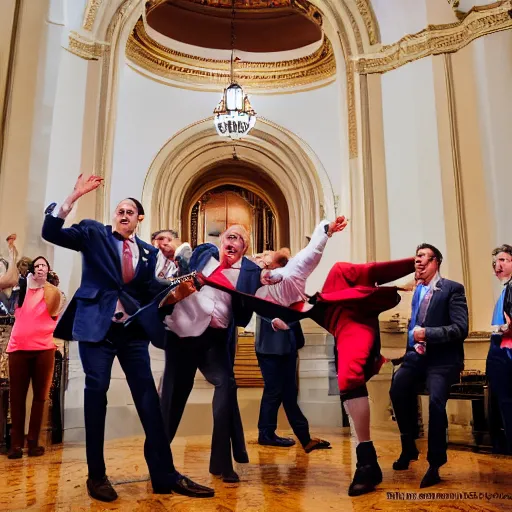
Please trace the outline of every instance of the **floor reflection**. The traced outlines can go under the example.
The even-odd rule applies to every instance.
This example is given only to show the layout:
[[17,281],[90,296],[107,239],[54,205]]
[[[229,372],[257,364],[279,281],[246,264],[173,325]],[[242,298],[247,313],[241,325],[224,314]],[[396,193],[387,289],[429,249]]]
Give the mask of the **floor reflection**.
[[454,492],[481,493],[487,497],[449,501],[441,495],[439,499],[426,503],[416,500],[396,499],[397,493],[419,494],[419,482],[427,467],[425,439],[418,442],[422,455],[420,460],[412,464],[409,471],[395,472],[390,467],[400,450],[399,441],[387,433],[375,434],[375,442],[384,476],[383,483],[375,493],[352,499],[346,494],[354,469],[354,447],[350,437],[336,430],[315,430],[315,434],[330,440],[334,448],[305,454],[300,445],[288,449],[258,446],[256,431],[246,432],[250,463],[236,466],[241,478],[241,484],[226,484],[208,473],[211,436],[178,437],[173,444],[173,452],[178,469],[197,481],[215,487],[216,498],[208,500],[193,500],[185,497],[152,495],[143,454],[143,437],[134,437],[107,442],[106,449],[108,474],[115,483],[120,499],[111,505],[95,502],[87,496],[85,484],[86,472],[84,445],[67,445],[64,449],[54,446],[42,457],[9,461],[4,455],[0,459],[0,511],[36,510],[41,511],[101,511],[106,510],[195,512],[311,512],[335,510],[351,511],[376,510],[405,511],[428,510],[477,510],[494,511],[512,509],[512,500],[498,497],[494,493],[509,493],[509,476],[512,471],[512,458],[449,449],[449,462],[441,471],[443,482],[430,491],[441,493]]

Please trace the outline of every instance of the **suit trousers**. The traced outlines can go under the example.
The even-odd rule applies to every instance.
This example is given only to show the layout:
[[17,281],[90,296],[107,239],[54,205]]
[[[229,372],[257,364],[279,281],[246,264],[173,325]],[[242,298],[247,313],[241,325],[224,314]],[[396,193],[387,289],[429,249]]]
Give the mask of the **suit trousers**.
[[491,393],[496,397],[505,434],[507,446],[507,453],[512,455],[512,361],[508,356],[507,350],[501,348],[497,345],[491,342],[487,358],[486,367],[486,374],[489,380]]
[[19,448],[24,446],[24,436],[27,392],[30,382],[32,382],[33,396],[28,434],[27,439],[37,443],[39,439],[45,404],[49,397],[49,392],[51,387],[54,367],[55,355],[55,349],[26,351],[20,350],[9,353],[9,383],[12,427],[11,432],[11,447]]
[[264,382],[264,389],[261,401],[258,428],[261,435],[271,437],[275,434],[279,406],[283,405],[289,423],[302,446],[306,446],[311,440],[308,421],[302,412],[298,404],[298,391],[296,378],[297,366],[297,352],[293,350],[290,354],[280,355],[271,355],[256,353]]
[[173,441],[184,411],[188,398],[193,387],[196,372],[198,368],[209,383],[215,386],[212,406],[213,410],[213,428],[210,463],[210,472],[214,474],[226,473],[233,470],[232,455],[232,441],[234,458],[240,462],[248,462],[242,425],[237,399],[237,389],[227,343],[228,330],[209,328],[199,337],[180,338],[170,333],[166,345],[166,360],[161,393],[161,406],[169,442]]
[[86,437],[86,451],[89,477],[97,479],[102,478],[106,472],[104,456],[104,440],[107,405],[107,392],[110,384],[112,364],[116,355],[125,374],[134,402],[138,414],[145,432],[144,454],[153,486],[166,487],[176,481],[179,476],[174,467],[172,456],[165,432],[163,420],[159,405],[159,399],[151,370],[148,346],[148,341],[138,339],[134,332],[120,324],[113,324],[107,333],[106,339],[100,342],[79,342],[79,352],[85,374],[84,409]]
[[418,430],[417,403],[418,389],[420,385],[426,382],[429,393],[429,407],[428,448],[427,459],[430,465],[439,467],[447,462],[447,430],[448,424],[446,412],[446,405],[451,385],[459,380],[461,368],[459,365],[438,365],[432,366],[428,364],[427,356],[419,354],[410,349],[405,356],[404,361],[393,377],[390,394],[397,423],[401,434],[414,437]]

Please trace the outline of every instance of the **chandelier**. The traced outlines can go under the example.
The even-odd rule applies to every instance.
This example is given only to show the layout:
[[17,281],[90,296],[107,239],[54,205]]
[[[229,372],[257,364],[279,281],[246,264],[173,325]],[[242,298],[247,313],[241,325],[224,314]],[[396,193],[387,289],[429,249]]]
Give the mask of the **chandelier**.
[[256,114],[251,105],[247,96],[240,85],[235,81],[234,74],[235,28],[234,24],[235,18],[235,0],[232,0],[231,33],[230,85],[224,91],[221,99],[214,111],[214,122],[217,132],[220,136],[229,137],[232,139],[239,139],[248,134],[250,130],[254,127],[256,120]]

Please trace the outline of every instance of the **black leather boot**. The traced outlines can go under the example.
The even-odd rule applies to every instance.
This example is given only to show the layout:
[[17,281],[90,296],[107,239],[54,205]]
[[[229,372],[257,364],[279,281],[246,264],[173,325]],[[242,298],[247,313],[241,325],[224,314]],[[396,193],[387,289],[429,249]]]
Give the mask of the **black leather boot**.
[[358,496],[373,491],[377,485],[382,482],[382,472],[377,460],[377,455],[372,441],[368,442],[359,443],[356,449],[357,460],[356,469],[352,482],[349,487],[348,496]]
[[407,470],[410,462],[418,460],[419,452],[416,447],[414,438],[411,435],[405,434],[401,435],[401,439],[402,451],[399,457],[393,464],[393,470]]

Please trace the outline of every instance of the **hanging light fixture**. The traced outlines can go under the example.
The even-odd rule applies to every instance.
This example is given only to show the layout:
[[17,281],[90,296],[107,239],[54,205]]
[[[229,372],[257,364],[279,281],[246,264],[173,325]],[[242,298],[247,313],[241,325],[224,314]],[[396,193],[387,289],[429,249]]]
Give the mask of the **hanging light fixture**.
[[217,132],[221,136],[228,136],[232,139],[239,139],[248,134],[255,124],[256,120],[256,114],[251,105],[247,96],[240,85],[235,81],[234,74],[234,62],[235,42],[236,38],[235,33],[235,0],[232,0],[231,35],[230,85],[224,91],[221,99],[214,111],[214,122]]

